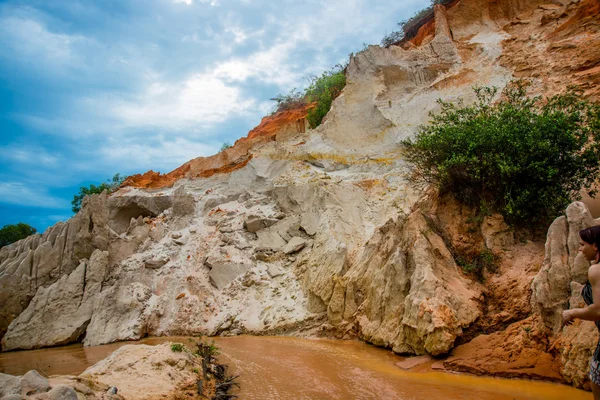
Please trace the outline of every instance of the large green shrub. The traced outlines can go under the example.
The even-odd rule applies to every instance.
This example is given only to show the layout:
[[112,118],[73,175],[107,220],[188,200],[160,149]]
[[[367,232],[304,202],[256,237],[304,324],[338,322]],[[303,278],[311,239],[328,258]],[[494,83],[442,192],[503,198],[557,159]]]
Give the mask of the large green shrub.
[[477,101],[474,105],[455,104],[438,100],[442,111],[432,115],[431,125],[420,127],[415,138],[403,142],[406,147],[406,157],[412,169],[412,180],[436,184],[442,191],[451,191],[460,200],[471,205],[501,212],[509,223],[520,225],[536,222],[547,223],[562,212],[567,204],[578,197],[582,188],[590,189],[597,180],[600,169],[600,105],[583,100],[580,92],[574,89],[547,99],[527,98],[523,82],[516,82],[506,87],[499,102],[493,103],[497,90],[493,88],[476,88]]
[[311,128],[313,129],[319,125],[331,107],[332,101],[339,95],[346,84],[345,66],[339,65],[325,72],[319,77],[312,77],[309,86],[306,90],[305,97],[308,102],[316,102],[316,106],[308,111],[307,119]]
[[8,245],[17,241],[25,238],[36,233],[37,231],[36,229],[25,223],[20,222],[16,224],[2,226],[4,227],[0,229],[0,248]]
[[109,180],[98,185],[91,184],[87,187],[80,187],[78,194],[74,195],[74,197],[71,203],[72,205],[72,211],[75,213],[79,212],[83,200],[86,196],[94,194],[99,194],[106,190],[110,192],[115,191],[122,183],[127,177],[121,177],[119,173],[117,173]]

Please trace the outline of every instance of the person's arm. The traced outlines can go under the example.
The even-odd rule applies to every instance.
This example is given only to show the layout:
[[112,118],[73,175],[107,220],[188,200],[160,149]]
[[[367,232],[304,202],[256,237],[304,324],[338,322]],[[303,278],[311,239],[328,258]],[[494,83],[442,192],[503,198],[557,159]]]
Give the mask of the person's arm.
[[588,269],[588,278],[592,287],[593,300],[593,304],[583,308],[579,308],[563,311],[563,324],[569,324],[574,318],[591,321],[600,321],[600,264],[595,264]]

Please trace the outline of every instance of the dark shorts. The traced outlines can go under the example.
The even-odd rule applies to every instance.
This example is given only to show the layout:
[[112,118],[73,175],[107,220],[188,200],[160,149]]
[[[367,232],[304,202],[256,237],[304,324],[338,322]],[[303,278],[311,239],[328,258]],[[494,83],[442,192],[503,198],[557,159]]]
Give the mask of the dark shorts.
[[592,382],[600,386],[600,362],[598,361],[593,357],[590,364],[590,368],[589,377]]

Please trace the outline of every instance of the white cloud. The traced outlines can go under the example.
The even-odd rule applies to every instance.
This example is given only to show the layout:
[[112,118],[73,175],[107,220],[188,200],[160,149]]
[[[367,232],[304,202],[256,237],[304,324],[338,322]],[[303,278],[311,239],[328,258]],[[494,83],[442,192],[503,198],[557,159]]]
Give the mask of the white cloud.
[[59,157],[46,151],[42,148],[39,148],[19,145],[21,146],[8,146],[0,147],[0,152],[6,160],[9,160],[14,163],[25,164],[47,167],[52,167],[57,165],[59,161]]
[[21,182],[0,182],[0,203],[12,204],[16,205],[33,207],[58,209],[68,207],[68,201],[49,195],[44,188],[33,184],[27,185]]
[[174,0],[175,3],[184,3],[188,5],[191,5],[193,2],[193,0]]
[[97,102],[108,108],[111,115],[126,126],[133,127],[149,127],[177,129],[183,129],[194,125],[207,126],[226,121],[230,118],[245,114],[255,106],[256,101],[251,98],[244,98],[239,88],[228,85],[215,74],[209,73],[192,75],[181,83],[171,84],[163,82],[155,82],[149,85],[144,92],[137,95],[131,100],[98,99],[89,101],[93,103]]
[[177,138],[170,140],[160,136],[158,143],[147,144],[145,143],[124,143],[117,140],[112,140],[108,145],[98,150],[98,156],[108,165],[117,165],[124,170],[135,170],[140,172],[144,172],[148,169],[160,170],[164,173],[178,167],[184,163],[194,158],[214,154],[218,151],[218,148],[205,144],[191,141],[184,138]]
[[84,36],[61,34],[50,32],[43,24],[33,19],[13,16],[0,19],[0,45],[3,49],[4,57],[15,57],[20,63],[27,63],[27,67],[42,68],[46,71],[50,68],[54,69],[83,64],[83,60],[77,52],[73,49],[75,45],[82,44],[88,41]]

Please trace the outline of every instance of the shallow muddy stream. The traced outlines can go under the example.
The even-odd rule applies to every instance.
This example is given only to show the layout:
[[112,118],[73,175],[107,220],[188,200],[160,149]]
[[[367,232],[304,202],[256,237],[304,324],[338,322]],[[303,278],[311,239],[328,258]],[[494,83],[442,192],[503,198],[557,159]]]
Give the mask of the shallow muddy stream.
[[[475,377],[470,375],[435,372],[420,373],[403,371],[393,364],[404,359],[386,350],[355,341],[343,341],[281,337],[262,337],[240,336],[215,339],[222,352],[220,360],[230,366],[230,374],[240,375],[241,389],[235,393],[242,399],[307,399],[396,399],[401,400],[462,399],[485,400],[544,399],[592,400],[591,393],[558,384],[530,381]],[[137,342],[121,343],[85,348],[79,344],[56,348],[28,351],[0,353],[0,372],[16,375],[22,374],[31,369],[38,369],[48,375],[78,374],[124,344],[138,343],[155,344],[170,340],[187,343],[187,338],[150,338]]]

